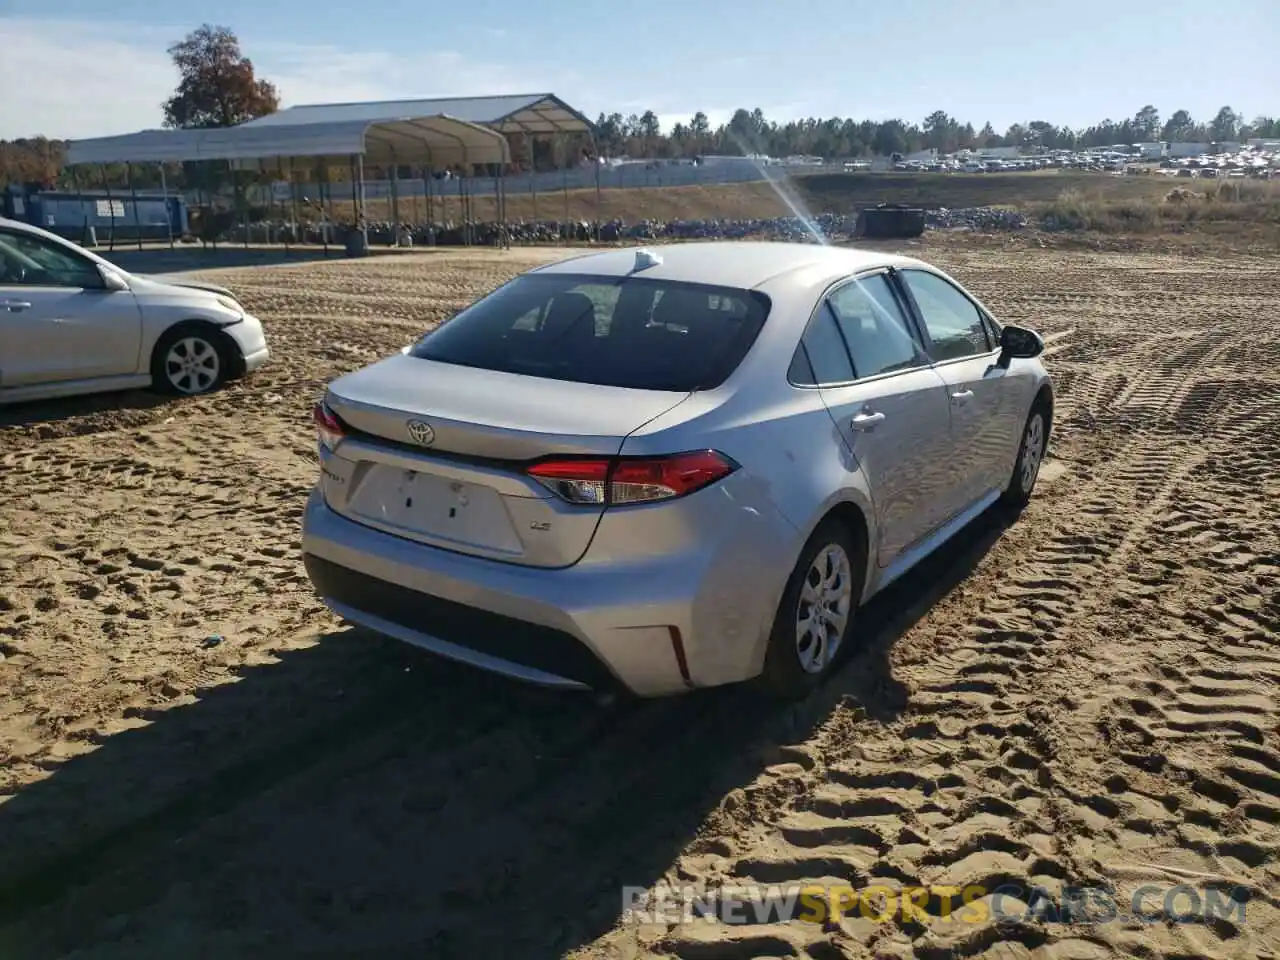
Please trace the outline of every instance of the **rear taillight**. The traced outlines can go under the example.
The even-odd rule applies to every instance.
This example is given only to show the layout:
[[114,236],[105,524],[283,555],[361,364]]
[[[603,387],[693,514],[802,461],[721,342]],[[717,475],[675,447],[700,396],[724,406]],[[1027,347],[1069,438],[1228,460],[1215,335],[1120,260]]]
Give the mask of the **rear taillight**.
[[527,467],[526,473],[566,501],[578,504],[595,504],[604,505],[607,501],[608,474],[613,461],[607,458],[566,458],[545,460]]
[[577,457],[549,458],[527,467],[526,473],[567,502],[586,505],[620,505],[662,501],[684,496],[718,481],[738,469],[738,465],[727,457],[714,451],[696,451],[655,458],[585,458]]
[[326,450],[333,451],[345,434],[342,424],[329,408],[321,401],[314,406],[313,415],[319,442]]

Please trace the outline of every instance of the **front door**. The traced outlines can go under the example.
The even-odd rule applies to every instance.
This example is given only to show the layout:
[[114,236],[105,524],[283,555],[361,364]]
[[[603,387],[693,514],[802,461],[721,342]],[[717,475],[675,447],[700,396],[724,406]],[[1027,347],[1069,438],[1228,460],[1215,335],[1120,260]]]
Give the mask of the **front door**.
[[955,504],[956,513],[995,489],[1002,489],[1008,480],[1010,453],[1019,438],[1009,436],[1007,425],[1012,419],[1007,407],[1012,398],[1006,369],[998,365],[999,347],[993,340],[978,305],[948,280],[930,271],[908,268],[897,272],[922,324],[927,350],[938,374],[946,381],[948,402],[951,406],[955,464],[964,477],[962,502]]
[[107,290],[94,262],[57,243],[22,232],[0,229],[0,388],[135,374],[140,367],[141,313],[132,292]]

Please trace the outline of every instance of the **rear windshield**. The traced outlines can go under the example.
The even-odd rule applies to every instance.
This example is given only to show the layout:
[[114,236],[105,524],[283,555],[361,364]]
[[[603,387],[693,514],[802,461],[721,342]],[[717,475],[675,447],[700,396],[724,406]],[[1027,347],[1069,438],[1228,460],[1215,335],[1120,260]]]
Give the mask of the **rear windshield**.
[[446,363],[552,379],[619,387],[682,392],[716,387],[732,373],[755,341],[770,308],[767,297],[753,291],[631,277],[620,278],[537,273],[524,275],[485,297],[419,341],[410,351],[410,356]]

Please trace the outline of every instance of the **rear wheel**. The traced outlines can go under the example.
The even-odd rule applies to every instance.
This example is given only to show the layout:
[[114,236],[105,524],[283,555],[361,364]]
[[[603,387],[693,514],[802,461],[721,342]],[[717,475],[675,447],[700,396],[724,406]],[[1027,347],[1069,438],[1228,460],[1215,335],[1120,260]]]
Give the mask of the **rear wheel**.
[[232,357],[225,343],[225,336],[215,329],[198,324],[185,324],[169,329],[157,343],[153,354],[151,371],[154,388],[168,393],[191,396],[207,393],[220,387],[229,375]]
[[1010,480],[1001,498],[1001,503],[1019,510],[1028,503],[1032,495],[1047,446],[1048,426],[1047,410],[1038,402],[1032,409],[1023,431],[1018,454]]
[[803,698],[830,674],[849,644],[865,572],[865,550],[842,524],[829,520],[820,525],[807,543],[789,580],[775,618],[760,684],[771,694],[791,699]]

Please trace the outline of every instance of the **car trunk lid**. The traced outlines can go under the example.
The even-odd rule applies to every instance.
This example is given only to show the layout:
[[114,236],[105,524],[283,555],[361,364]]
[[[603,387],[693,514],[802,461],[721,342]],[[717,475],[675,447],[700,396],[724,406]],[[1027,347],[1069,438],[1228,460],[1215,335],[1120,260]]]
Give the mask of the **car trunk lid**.
[[523,471],[529,462],[554,455],[613,457],[629,433],[686,400],[688,393],[638,390],[545,379],[441,363],[401,354],[339,379],[330,386],[325,403],[343,424],[345,437],[325,459],[322,483],[329,505],[350,519],[404,537],[454,551],[532,566],[555,567],[575,564],[587,550],[604,506],[567,504]]

